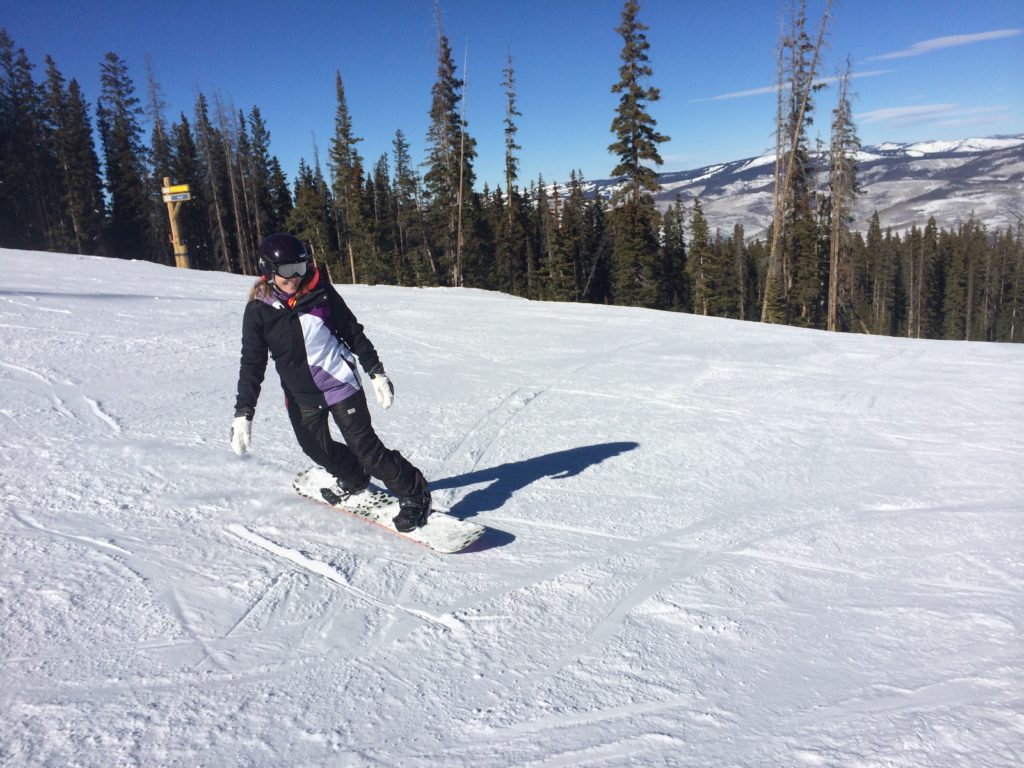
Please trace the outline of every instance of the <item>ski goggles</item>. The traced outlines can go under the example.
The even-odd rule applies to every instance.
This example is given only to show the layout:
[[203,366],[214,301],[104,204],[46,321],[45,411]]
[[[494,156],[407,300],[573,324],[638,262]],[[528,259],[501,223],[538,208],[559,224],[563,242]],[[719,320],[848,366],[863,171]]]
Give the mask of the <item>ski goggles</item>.
[[300,262],[278,264],[274,265],[274,273],[284,278],[290,278],[302,276],[306,275],[308,262],[302,261]]

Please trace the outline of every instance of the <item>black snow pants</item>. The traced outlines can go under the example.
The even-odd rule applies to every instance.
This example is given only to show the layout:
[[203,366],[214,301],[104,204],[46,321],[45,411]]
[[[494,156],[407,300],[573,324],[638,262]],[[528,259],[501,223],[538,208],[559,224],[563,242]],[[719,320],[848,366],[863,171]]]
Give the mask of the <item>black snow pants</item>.
[[[312,407],[299,405],[291,397],[287,399],[288,413],[299,444],[306,455],[345,484],[355,484],[366,475],[379,479],[389,491],[398,496],[414,495],[426,491],[426,483],[420,471],[397,451],[386,448],[373,428],[364,392],[360,391],[335,406]],[[335,442],[330,432],[328,414],[333,417],[345,442]]]

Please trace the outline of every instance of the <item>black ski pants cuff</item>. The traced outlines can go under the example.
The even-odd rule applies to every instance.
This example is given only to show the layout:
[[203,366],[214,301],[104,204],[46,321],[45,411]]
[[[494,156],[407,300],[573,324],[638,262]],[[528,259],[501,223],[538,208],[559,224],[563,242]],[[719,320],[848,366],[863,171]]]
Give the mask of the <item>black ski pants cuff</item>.
[[[398,496],[410,496],[426,491],[427,485],[420,471],[397,451],[387,448],[373,429],[365,394],[361,390],[335,406],[303,406],[288,398],[288,412],[297,440],[304,453],[341,481],[346,483],[358,481],[365,474],[379,479],[388,490]],[[331,435],[328,419],[330,413],[338,427],[345,443],[336,442]]]

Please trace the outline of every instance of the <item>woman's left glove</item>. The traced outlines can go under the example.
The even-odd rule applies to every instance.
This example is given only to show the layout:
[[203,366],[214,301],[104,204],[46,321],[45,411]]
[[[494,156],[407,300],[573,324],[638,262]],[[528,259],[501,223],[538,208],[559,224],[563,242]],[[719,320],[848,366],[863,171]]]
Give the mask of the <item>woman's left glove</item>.
[[231,447],[237,455],[242,455],[247,451],[251,444],[251,429],[253,413],[247,411],[239,410],[233,420],[230,432]]
[[394,396],[394,387],[384,371],[383,365],[378,363],[369,373],[370,379],[378,402],[383,410],[387,410],[393,404]]

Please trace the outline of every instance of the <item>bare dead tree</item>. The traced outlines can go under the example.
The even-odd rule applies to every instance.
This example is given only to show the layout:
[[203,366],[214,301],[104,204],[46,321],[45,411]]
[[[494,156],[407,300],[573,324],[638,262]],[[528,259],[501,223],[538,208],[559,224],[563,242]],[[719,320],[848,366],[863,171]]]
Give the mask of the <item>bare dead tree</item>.
[[[260,234],[258,217],[256,213],[256,194],[253,167],[251,138],[244,153],[239,141],[238,151],[234,154],[240,181],[245,217],[245,223],[244,232],[249,252],[252,256],[253,266],[255,267],[257,244],[263,240]],[[244,115],[240,109],[237,116],[236,136],[240,137],[245,130],[245,120]],[[255,232],[255,241],[252,239]]]
[[207,113],[205,96],[200,93],[197,106],[199,135],[206,167],[206,179],[210,198],[213,202],[217,231],[219,236],[222,266],[224,271],[231,271],[231,263],[223,221],[223,216],[213,160],[213,154],[211,138],[209,134],[210,125]]
[[502,83],[505,89],[506,102],[505,125],[505,171],[508,223],[511,227],[513,219],[513,185],[517,177],[518,161],[513,153],[522,147],[515,143],[515,134],[518,130],[513,119],[521,114],[516,107],[515,81],[511,51],[508,51],[506,69],[503,71],[505,78]]
[[463,284],[462,248],[463,244],[463,206],[464,190],[466,117],[466,106],[468,98],[468,45],[464,55],[463,83],[460,116],[460,144],[459,167],[459,185],[456,202],[457,210],[456,254],[454,270],[454,285],[458,287]]
[[[783,213],[796,168],[797,152],[811,90],[814,84],[824,38],[831,12],[831,0],[827,0],[816,43],[813,48],[813,56],[809,71],[804,81],[799,83],[795,81],[795,73],[791,73],[790,84],[791,96],[799,105],[795,121],[789,129],[785,176],[783,182],[783,191],[780,195],[776,183],[775,208],[773,212],[772,235],[761,320],[765,322],[772,322],[776,320],[770,309],[773,296],[782,282],[780,248]],[[781,72],[782,55],[780,46],[780,74],[779,89],[783,87]],[[800,0],[801,20],[807,0]],[[777,136],[786,129],[780,122],[777,126]],[[793,46],[797,44],[794,36]],[[801,90],[796,92],[798,85]]]
[[[244,274],[254,274],[256,270],[251,258],[251,254],[242,229],[243,212],[239,200],[239,185],[234,157],[237,153],[237,127],[228,116],[229,112],[220,95],[215,94],[215,106],[218,124],[223,140],[224,158],[228,176],[233,216],[235,227],[235,233],[240,265]],[[229,111],[233,113],[233,108]]]

